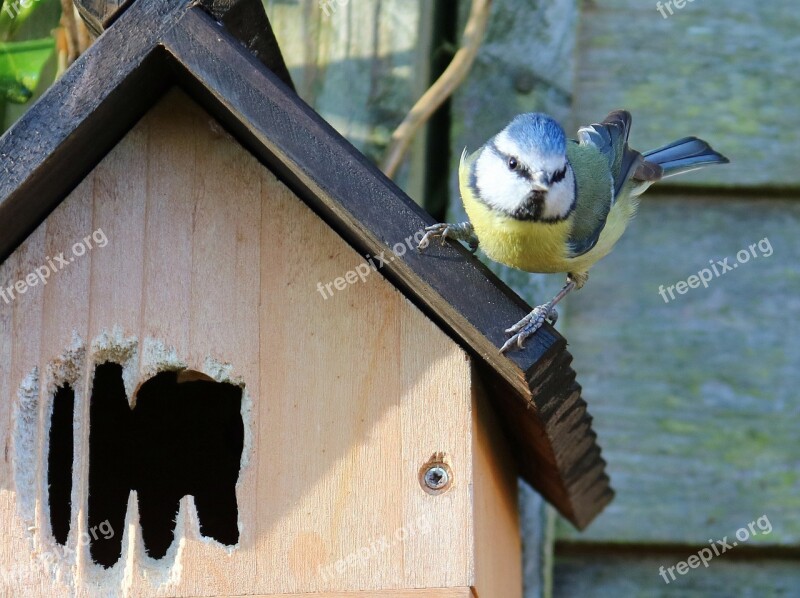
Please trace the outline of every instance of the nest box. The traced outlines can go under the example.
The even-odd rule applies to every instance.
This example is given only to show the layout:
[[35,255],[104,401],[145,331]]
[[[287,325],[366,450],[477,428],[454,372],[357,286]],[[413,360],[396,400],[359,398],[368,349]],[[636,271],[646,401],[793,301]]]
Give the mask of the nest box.
[[458,244],[413,250],[430,218],[297,96],[259,0],[138,0],[131,2],[77,2],[85,21],[102,36],[0,141],[0,350],[0,588],[15,595],[248,596],[522,596],[516,477],[524,478],[577,527],[585,527],[613,496],[563,338],[546,325],[523,351],[500,355],[504,323],[518,321],[530,308]]

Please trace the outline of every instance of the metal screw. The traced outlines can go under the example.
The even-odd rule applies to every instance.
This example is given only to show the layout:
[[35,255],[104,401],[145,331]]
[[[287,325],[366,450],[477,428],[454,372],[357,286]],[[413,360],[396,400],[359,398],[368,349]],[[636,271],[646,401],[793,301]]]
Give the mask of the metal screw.
[[429,468],[426,472],[424,478],[426,486],[432,490],[440,490],[449,483],[449,475],[445,468],[440,465],[436,465]]
[[447,462],[447,458],[445,452],[436,452],[423,464],[419,471],[418,476],[420,485],[425,492],[432,495],[437,495],[448,491],[453,483],[453,476],[452,471]]

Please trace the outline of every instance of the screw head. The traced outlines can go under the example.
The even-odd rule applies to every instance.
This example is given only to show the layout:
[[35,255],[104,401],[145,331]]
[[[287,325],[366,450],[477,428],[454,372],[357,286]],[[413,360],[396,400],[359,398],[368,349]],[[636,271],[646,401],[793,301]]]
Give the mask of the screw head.
[[432,490],[440,490],[449,483],[449,474],[441,465],[431,466],[425,473],[424,478],[426,486]]
[[451,487],[453,478],[452,472],[449,466],[443,459],[443,454],[436,454],[420,469],[419,476],[421,486],[428,494],[439,494],[445,492]]

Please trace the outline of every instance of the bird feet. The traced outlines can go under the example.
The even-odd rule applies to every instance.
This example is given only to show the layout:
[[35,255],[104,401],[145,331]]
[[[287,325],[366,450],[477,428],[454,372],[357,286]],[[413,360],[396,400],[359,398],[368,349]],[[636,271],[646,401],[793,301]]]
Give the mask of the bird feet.
[[511,327],[505,330],[506,334],[512,335],[499,350],[503,354],[515,345],[520,349],[524,348],[524,342],[538,330],[543,325],[546,320],[555,325],[558,318],[558,313],[551,301],[535,308],[521,320]]
[[473,226],[468,222],[458,224],[438,223],[425,228],[426,233],[418,245],[419,250],[425,249],[429,244],[431,239],[441,238],[443,246],[447,238],[468,242],[471,253],[475,253],[478,247],[479,243],[478,237],[475,235]]

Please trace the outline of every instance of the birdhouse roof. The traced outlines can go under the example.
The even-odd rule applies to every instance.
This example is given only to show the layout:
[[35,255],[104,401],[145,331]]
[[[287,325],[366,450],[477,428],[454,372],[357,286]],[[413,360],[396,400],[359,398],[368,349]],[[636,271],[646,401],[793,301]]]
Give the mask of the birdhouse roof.
[[[260,0],[196,0],[192,3],[169,0],[104,1],[82,0],[75,2],[88,25],[102,35],[0,140],[0,263],[4,262],[170,87],[179,86],[214,117],[361,255],[379,255],[433,222],[430,217],[297,95]],[[529,342],[525,349],[506,355],[499,354],[505,324],[520,320],[531,308],[459,244],[451,243],[422,253],[410,251],[385,263],[382,274],[475,358],[484,385],[518,461],[520,475],[576,526],[583,529],[613,497],[580,386],[576,382],[565,340],[547,324]]]

